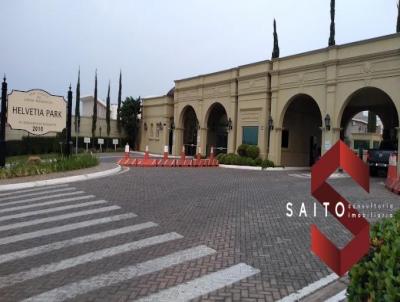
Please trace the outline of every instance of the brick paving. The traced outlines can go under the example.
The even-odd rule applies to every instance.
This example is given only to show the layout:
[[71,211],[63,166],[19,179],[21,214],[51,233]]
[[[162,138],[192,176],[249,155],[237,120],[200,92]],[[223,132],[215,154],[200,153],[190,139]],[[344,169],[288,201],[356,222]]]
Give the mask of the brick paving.
[[[350,239],[350,234],[331,217],[325,218],[323,208],[318,205],[318,217],[313,217],[313,200],[310,194],[310,179],[290,176],[287,172],[265,172],[234,170],[218,168],[192,169],[148,169],[134,168],[125,173],[106,178],[69,184],[68,187],[84,191],[83,196],[93,194],[93,198],[75,202],[79,203],[106,199],[107,204],[43,214],[31,217],[0,221],[0,226],[107,206],[119,206],[120,209],[107,213],[97,213],[82,217],[75,217],[56,222],[52,221],[0,232],[0,256],[45,245],[55,246],[54,242],[69,241],[56,249],[0,264],[0,280],[10,277],[5,288],[0,285],[0,301],[18,301],[102,275],[102,280],[96,279],[98,288],[72,297],[69,301],[133,301],[242,263],[261,272],[197,298],[194,301],[276,301],[331,273],[331,271],[310,252],[310,225],[314,223],[335,243],[342,246]],[[386,190],[382,184],[383,179],[371,179],[371,193],[367,194],[357,187],[353,181],[347,178],[330,179],[330,183],[351,202],[363,203],[392,204],[397,210],[400,206],[400,198]],[[199,246],[204,246],[210,254],[161,268],[117,283],[109,273],[135,266],[140,272],[141,264],[146,263]],[[124,215],[132,212],[138,216],[120,219],[6,244],[1,244],[2,238],[113,216]],[[169,233],[178,233],[181,238],[118,253],[121,245]],[[140,224],[154,222],[150,226],[95,240],[71,244],[76,238]],[[16,214],[49,208],[48,206],[40,206],[36,208],[4,213],[0,212],[0,216]],[[286,202],[292,202],[295,217],[286,217]],[[297,217],[302,201],[306,204],[308,217]],[[58,264],[57,269],[43,275],[43,267],[48,264]],[[93,256],[106,249],[111,250],[116,254],[109,256]],[[30,204],[53,200],[50,194],[42,193],[47,199],[26,203]],[[18,197],[8,200],[0,195],[0,204],[12,201],[19,201]],[[18,276],[34,276],[37,271],[42,274],[28,279],[18,279]],[[66,259],[71,259],[64,269],[60,264]],[[387,213],[395,210],[378,210]],[[109,286],[102,286],[104,281]]]

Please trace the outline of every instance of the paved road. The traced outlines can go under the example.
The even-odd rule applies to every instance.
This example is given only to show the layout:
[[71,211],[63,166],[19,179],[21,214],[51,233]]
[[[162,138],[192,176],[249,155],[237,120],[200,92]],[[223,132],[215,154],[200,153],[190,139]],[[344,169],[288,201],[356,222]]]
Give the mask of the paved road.
[[[217,168],[191,169],[146,169],[136,168],[112,177],[71,184],[0,193],[0,301],[62,301],[66,299],[74,301],[159,301],[167,296],[167,301],[177,301],[178,294],[186,300],[192,299],[206,301],[272,301],[277,300],[331,273],[309,250],[310,240],[310,225],[315,223],[337,244],[343,246],[351,236],[334,219],[324,217],[322,208],[318,206],[318,217],[312,217],[313,201],[309,193],[311,179],[282,172],[262,172],[240,171]],[[386,191],[381,183],[383,179],[371,179],[371,194],[363,193],[350,179],[338,177],[330,181],[350,201],[366,204],[372,202],[382,205],[392,204],[399,209],[400,198]],[[294,217],[286,217],[286,202],[293,202]],[[306,204],[308,217],[297,217],[302,201]],[[394,211],[381,209],[379,213],[389,213]]]

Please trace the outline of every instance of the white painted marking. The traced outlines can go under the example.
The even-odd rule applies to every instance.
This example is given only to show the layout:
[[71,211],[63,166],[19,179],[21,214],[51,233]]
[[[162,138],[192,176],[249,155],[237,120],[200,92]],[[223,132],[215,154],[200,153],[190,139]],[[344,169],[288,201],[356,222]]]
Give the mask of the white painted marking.
[[241,280],[252,276],[260,272],[259,270],[247,265],[243,263],[241,263],[231,267],[206,275],[165,290],[159,292],[135,301],[142,302],[182,302],[191,300],[237,282]]
[[329,275],[313,283],[312,283],[296,292],[289,295],[278,301],[279,302],[295,302],[308,295],[325,286],[334,281],[338,279],[339,277],[337,274],[333,273]]
[[33,192],[40,191],[44,190],[58,188],[65,187],[69,186],[66,184],[62,184],[60,185],[56,185],[49,187],[50,186],[44,187],[42,187],[30,189],[25,189],[14,191],[7,192],[3,193],[0,193],[0,197],[6,196],[23,193]]
[[0,207],[8,206],[10,205],[14,205],[18,204],[31,202],[45,199],[62,197],[67,196],[77,195],[85,193],[84,191],[74,191],[76,192],[65,193],[53,195],[48,195],[40,197],[33,198],[21,200],[10,202],[4,203],[0,203]]
[[0,255],[0,264],[3,263],[41,254],[80,244],[85,243],[129,233],[138,231],[149,228],[159,226],[155,223],[151,222],[143,223],[102,232],[74,238],[62,241],[50,243],[50,244],[39,246],[24,250],[12,252],[7,254]]
[[7,200],[14,199],[23,198],[27,197],[36,196],[44,194],[48,195],[54,193],[69,191],[72,191],[76,189],[72,187],[68,187],[66,188],[61,188],[52,190],[48,190],[37,192],[19,195],[13,194],[13,196],[11,196],[0,198],[0,202]]
[[30,211],[17,214],[9,215],[0,217],[0,222],[3,221],[31,216],[45,214],[62,211],[72,209],[85,207],[107,203],[107,201],[103,200],[99,200],[95,201],[88,202],[82,203],[80,203],[64,206],[47,209],[40,210],[34,211]]
[[45,206],[57,204],[64,203],[71,201],[76,201],[93,198],[96,197],[93,195],[88,195],[84,196],[81,196],[63,199],[52,201],[44,202],[40,203],[30,204],[22,206],[18,206],[4,209],[0,209],[0,213],[12,212],[15,211],[28,209],[32,208]]
[[120,207],[118,206],[107,206],[109,207],[105,207],[94,209],[82,211],[55,216],[44,218],[31,220],[23,222],[16,223],[5,225],[1,225],[0,227],[0,231],[4,231],[14,229],[30,226],[51,222],[62,220],[94,214],[112,211],[120,209]]
[[24,302],[31,302],[36,301],[40,302],[45,301],[50,301],[54,302],[67,300],[75,297],[103,287],[108,286],[129,280],[138,277],[165,269],[184,262],[193,260],[216,253],[216,251],[203,245],[192,248],[176,252],[172,254],[130,266],[125,267],[119,270],[99,275],[63,286],[43,293],[24,300]]
[[21,241],[50,235],[78,229],[107,223],[114,222],[131,218],[137,217],[137,215],[133,213],[126,213],[128,214],[123,214],[107,217],[97,219],[89,220],[77,223],[68,224],[57,227],[50,228],[31,232],[27,233],[0,238],[0,245],[4,245],[6,244],[13,243]]
[[92,252],[75,257],[65,259],[59,262],[48,264],[33,268],[29,270],[3,276],[0,277],[0,288],[2,288],[26,281],[49,274],[84,264],[97,261],[117,255],[137,250],[143,248],[166,242],[183,238],[182,235],[175,233],[168,233],[166,234],[160,235],[112,247]]
[[334,296],[324,301],[327,302],[340,302],[346,299],[346,292],[347,290],[345,289]]

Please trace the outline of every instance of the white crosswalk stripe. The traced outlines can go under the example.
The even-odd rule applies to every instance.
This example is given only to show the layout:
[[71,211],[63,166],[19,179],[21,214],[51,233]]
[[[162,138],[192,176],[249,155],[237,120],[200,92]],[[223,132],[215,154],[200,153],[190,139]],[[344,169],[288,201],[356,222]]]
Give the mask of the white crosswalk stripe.
[[237,282],[244,279],[259,273],[259,270],[242,263],[230,267],[187,282],[151,295],[138,300],[138,302],[181,302],[188,301]]
[[61,184],[59,185],[55,185],[50,187],[48,186],[43,186],[30,189],[24,189],[16,191],[11,191],[3,193],[0,193],[0,197],[6,196],[19,194],[31,192],[41,191],[45,190],[59,188],[64,187],[68,187],[68,184]]
[[90,199],[96,197],[93,195],[84,195],[86,196],[81,196],[63,199],[59,199],[59,200],[45,202],[30,204],[22,206],[10,207],[11,208],[0,209],[0,213],[3,213],[16,211],[28,209],[45,206],[52,205],[69,202],[72,201],[77,201],[86,199]]
[[74,212],[72,213],[55,216],[39,219],[29,220],[24,222],[20,222],[6,225],[1,225],[0,227],[0,231],[4,231],[30,226],[51,222],[63,220],[70,218],[72,218],[94,214],[108,212],[120,209],[120,207],[118,206],[107,206],[109,207],[105,207],[94,209],[89,210]]
[[4,203],[0,203],[0,207],[6,207],[4,206],[14,205],[18,204],[25,203],[42,200],[45,199],[63,197],[68,196],[77,195],[85,193],[84,191],[74,191],[76,192],[65,193],[53,195],[49,195],[38,197],[27,199],[20,200],[11,202]]
[[83,203],[80,203],[64,206],[47,209],[42,210],[30,211],[17,214],[9,215],[0,217],[0,222],[12,219],[22,218],[32,216],[51,213],[56,212],[63,211],[71,209],[86,207],[90,206],[104,204],[108,202],[104,200],[98,200],[96,201],[87,202]]
[[[0,276],[0,289],[6,288],[40,278],[50,278],[50,274],[61,272],[79,266],[84,268],[92,263],[115,257],[125,257],[130,260],[129,253],[145,248],[150,248],[184,238],[180,234],[173,232],[132,240],[130,234],[158,226],[155,222],[144,222],[117,227],[110,225],[114,222],[125,221],[138,216],[133,213],[126,213],[94,219],[83,218],[87,216],[121,210],[120,206],[110,204],[105,200],[93,200],[95,195],[86,195],[84,191],[62,186],[45,187],[17,191],[16,194],[8,192],[1,195],[8,202],[0,202],[0,222],[8,223],[0,225],[0,231],[18,230],[19,233],[0,237],[0,247],[19,242],[43,237],[47,237],[50,242],[37,246],[33,240],[29,246],[13,251],[7,250],[5,254],[0,254],[0,264],[15,265],[14,261],[36,256],[42,256],[38,261],[30,261],[34,264]],[[62,301],[73,298],[83,294],[169,268],[190,261],[215,254],[215,250],[203,245],[176,251],[169,254],[140,263],[131,263],[117,270],[108,271],[82,280],[75,280],[75,274],[69,275],[64,285],[28,298],[23,301]],[[243,263],[241,263],[180,284],[143,298],[139,301],[187,301],[219,289],[257,274],[258,270]],[[76,249],[82,244],[108,239],[119,237],[118,243],[109,245],[108,247],[84,253],[75,253],[73,257],[63,259],[52,262],[47,260],[53,252],[63,256],[63,249],[69,248]],[[51,241],[52,235],[63,234],[78,230],[93,232],[88,227],[110,224],[109,229],[105,226],[103,231],[86,234],[59,241]],[[41,224],[63,222],[65,224],[52,227],[39,228]],[[24,227],[39,226],[37,231],[24,231]],[[68,223],[69,219],[81,218],[78,222]],[[78,210],[86,207],[96,207],[83,210]],[[24,219],[12,223],[13,219]],[[49,253],[49,257],[43,257],[45,253]],[[34,216],[46,215],[44,218]]]
[[24,302],[41,301],[63,301],[94,290],[103,287],[108,286],[132,279],[143,275],[152,273],[185,262],[214,254],[216,251],[206,246],[198,246],[196,247],[176,252],[163,257],[156,258],[148,261],[125,267],[119,270],[99,275],[60,287],[33,297],[24,300]]
[[143,223],[107,231],[74,238],[62,241],[50,243],[50,244],[39,246],[24,250],[14,252],[6,254],[0,255],[0,264],[3,263],[37,255],[80,244],[108,238],[120,235],[138,231],[143,230],[149,228],[159,226],[152,222]]
[[7,200],[14,199],[23,198],[28,197],[41,195],[45,194],[48,195],[52,193],[57,193],[59,192],[72,191],[76,189],[72,187],[68,187],[66,188],[62,188],[50,190],[43,191],[25,194],[21,195],[17,195],[15,194],[11,196],[0,198],[0,202]]
[[184,237],[176,233],[168,233],[161,235],[152,237],[133,242],[128,243],[96,251],[71,258],[65,259],[59,262],[48,264],[38,267],[33,268],[27,271],[24,271],[13,274],[0,277],[0,288],[9,286],[35,278],[59,271],[63,270],[83,264],[93,262],[124,253],[130,252],[135,250],[170,241],[183,238]]
[[131,218],[137,217],[137,215],[132,213],[128,213],[124,214],[117,215],[96,219],[88,220],[81,222],[63,225],[58,227],[49,228],[31,232],[8,236],[6,237],[0,238],[0,245],[3,245],[17,242],[25,240],[38,238],[41,237],[65,232],[98,225],[103,224],[119,221]]

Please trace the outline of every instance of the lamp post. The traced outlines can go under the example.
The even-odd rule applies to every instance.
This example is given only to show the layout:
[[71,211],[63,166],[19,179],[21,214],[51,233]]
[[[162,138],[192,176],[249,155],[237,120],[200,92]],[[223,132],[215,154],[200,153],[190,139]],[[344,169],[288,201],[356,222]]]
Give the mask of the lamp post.
[[71,84],[69,87],[68,93],[67,112],[67,116],[66,133],[66,137],[65,154],[68,158],[71,154],[71,149],[72,145],[71,136],[72,116],[72,95]]

